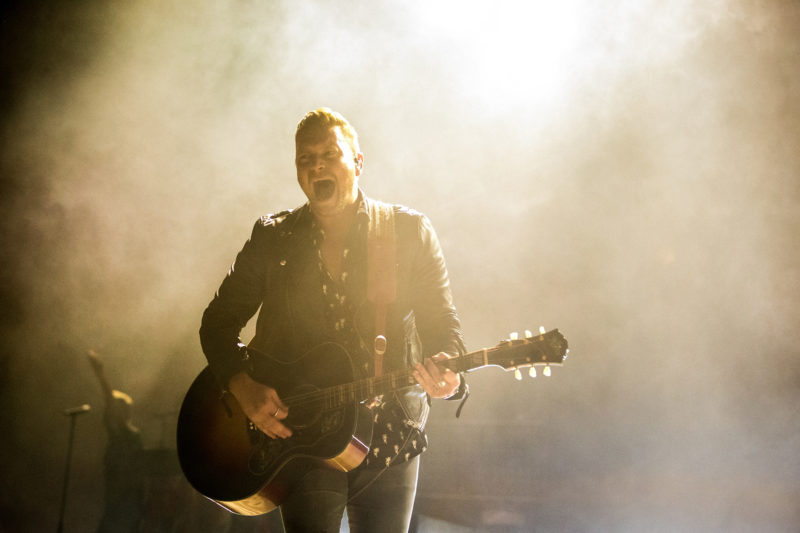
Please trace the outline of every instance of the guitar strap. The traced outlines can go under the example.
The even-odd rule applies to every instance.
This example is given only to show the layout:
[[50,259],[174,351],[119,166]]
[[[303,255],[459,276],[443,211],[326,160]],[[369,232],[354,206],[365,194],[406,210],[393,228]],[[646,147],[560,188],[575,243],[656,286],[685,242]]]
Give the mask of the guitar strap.
[[386,329],[388,307],[396,299],[396,245],[394,217],[394,210],[392,205],[377,201],[370,201],[370,219],[367,237],[367,299],[374,304],[375,310],[374,339],[374,373],[376,377],[382,375],[382,368],[383,356],[387,348]]
[[[388,308],[396,299],[396,242],[394,210],[392,204],[371,200],[369,210],[370,219],[367,238],[367,299],[375,305],[374,346],[374,374],[377,378],[382,375],[383,356],[387,349],[386,328]],[[469,394],[469,388],[462,375],[461,387],[458,392],[462,395],[461,401],[456,413],[458,419]]]

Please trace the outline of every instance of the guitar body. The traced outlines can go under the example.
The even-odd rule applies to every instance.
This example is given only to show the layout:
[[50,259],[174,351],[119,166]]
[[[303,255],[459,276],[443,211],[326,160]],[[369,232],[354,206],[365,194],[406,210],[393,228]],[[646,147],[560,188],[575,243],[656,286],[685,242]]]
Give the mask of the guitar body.
[[[272,439],[253,427],[231,394],[222,393],[210,369],[206,367],[195,380],[186,395],[179,415],[177,435],[177,449],[181,466],[187,479],[197,491],[231,511],[245,515],[263,514],[276,508],[291,491],[291,462],[299,458],[309,458],[343,471],[351,470],[360,464],[368,452],[372,434],[371,414],[363,404],[356,401],[328,402],[315,392],[351,382],[354,378],[350,356],[338,345],[329,343],[318,346],[291,363],[280,362],[261,353],[257,367],[289,406],[288,417],[282,422],[292,429],[293,435],[287,439]],[[320,397],[320,400],[292,403],[291,398]]]

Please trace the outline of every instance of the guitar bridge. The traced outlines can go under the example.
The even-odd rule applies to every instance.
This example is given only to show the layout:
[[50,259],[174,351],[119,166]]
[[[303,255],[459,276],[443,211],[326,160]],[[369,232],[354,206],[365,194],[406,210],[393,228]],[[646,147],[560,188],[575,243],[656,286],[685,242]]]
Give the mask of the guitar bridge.
[[248,461],[248,470],[254,475],[258,476],[262,475],[271,467],[275,460],[280,454],[282,450],[282,444],[275,439],[265,439],[262,445],[255,447]]

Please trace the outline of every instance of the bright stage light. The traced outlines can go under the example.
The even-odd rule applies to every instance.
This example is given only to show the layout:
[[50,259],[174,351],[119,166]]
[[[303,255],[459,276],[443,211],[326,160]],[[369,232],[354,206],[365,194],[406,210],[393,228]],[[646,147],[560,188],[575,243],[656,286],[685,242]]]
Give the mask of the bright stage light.
[[426,34],[436,36],[434,46],[444,47],[450,52],[452,69],[463,92],[501,107],[512,107],[524,103],[528,105],[546,105],[556,98],[568,81],[570,70],[575,64],[581,33],[581,19],[575,2],[521,2],[504,0],[496,2],[463,1],[434,1],[417,3],[416,9],[421,24],[427,27]]

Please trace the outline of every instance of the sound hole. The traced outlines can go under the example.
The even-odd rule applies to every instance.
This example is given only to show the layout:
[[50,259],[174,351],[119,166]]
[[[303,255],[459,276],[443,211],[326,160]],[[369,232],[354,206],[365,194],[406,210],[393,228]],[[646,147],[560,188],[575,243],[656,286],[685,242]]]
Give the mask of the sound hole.
[[293,390],[290,396],[297,399],[290,402],[288,418],[283,422],[294,430],[301,430],[312,426],[318,422],[323,411],[324,405],[323,400],[319,394],[315,394],[319,389],[309,384],[299,386]]

